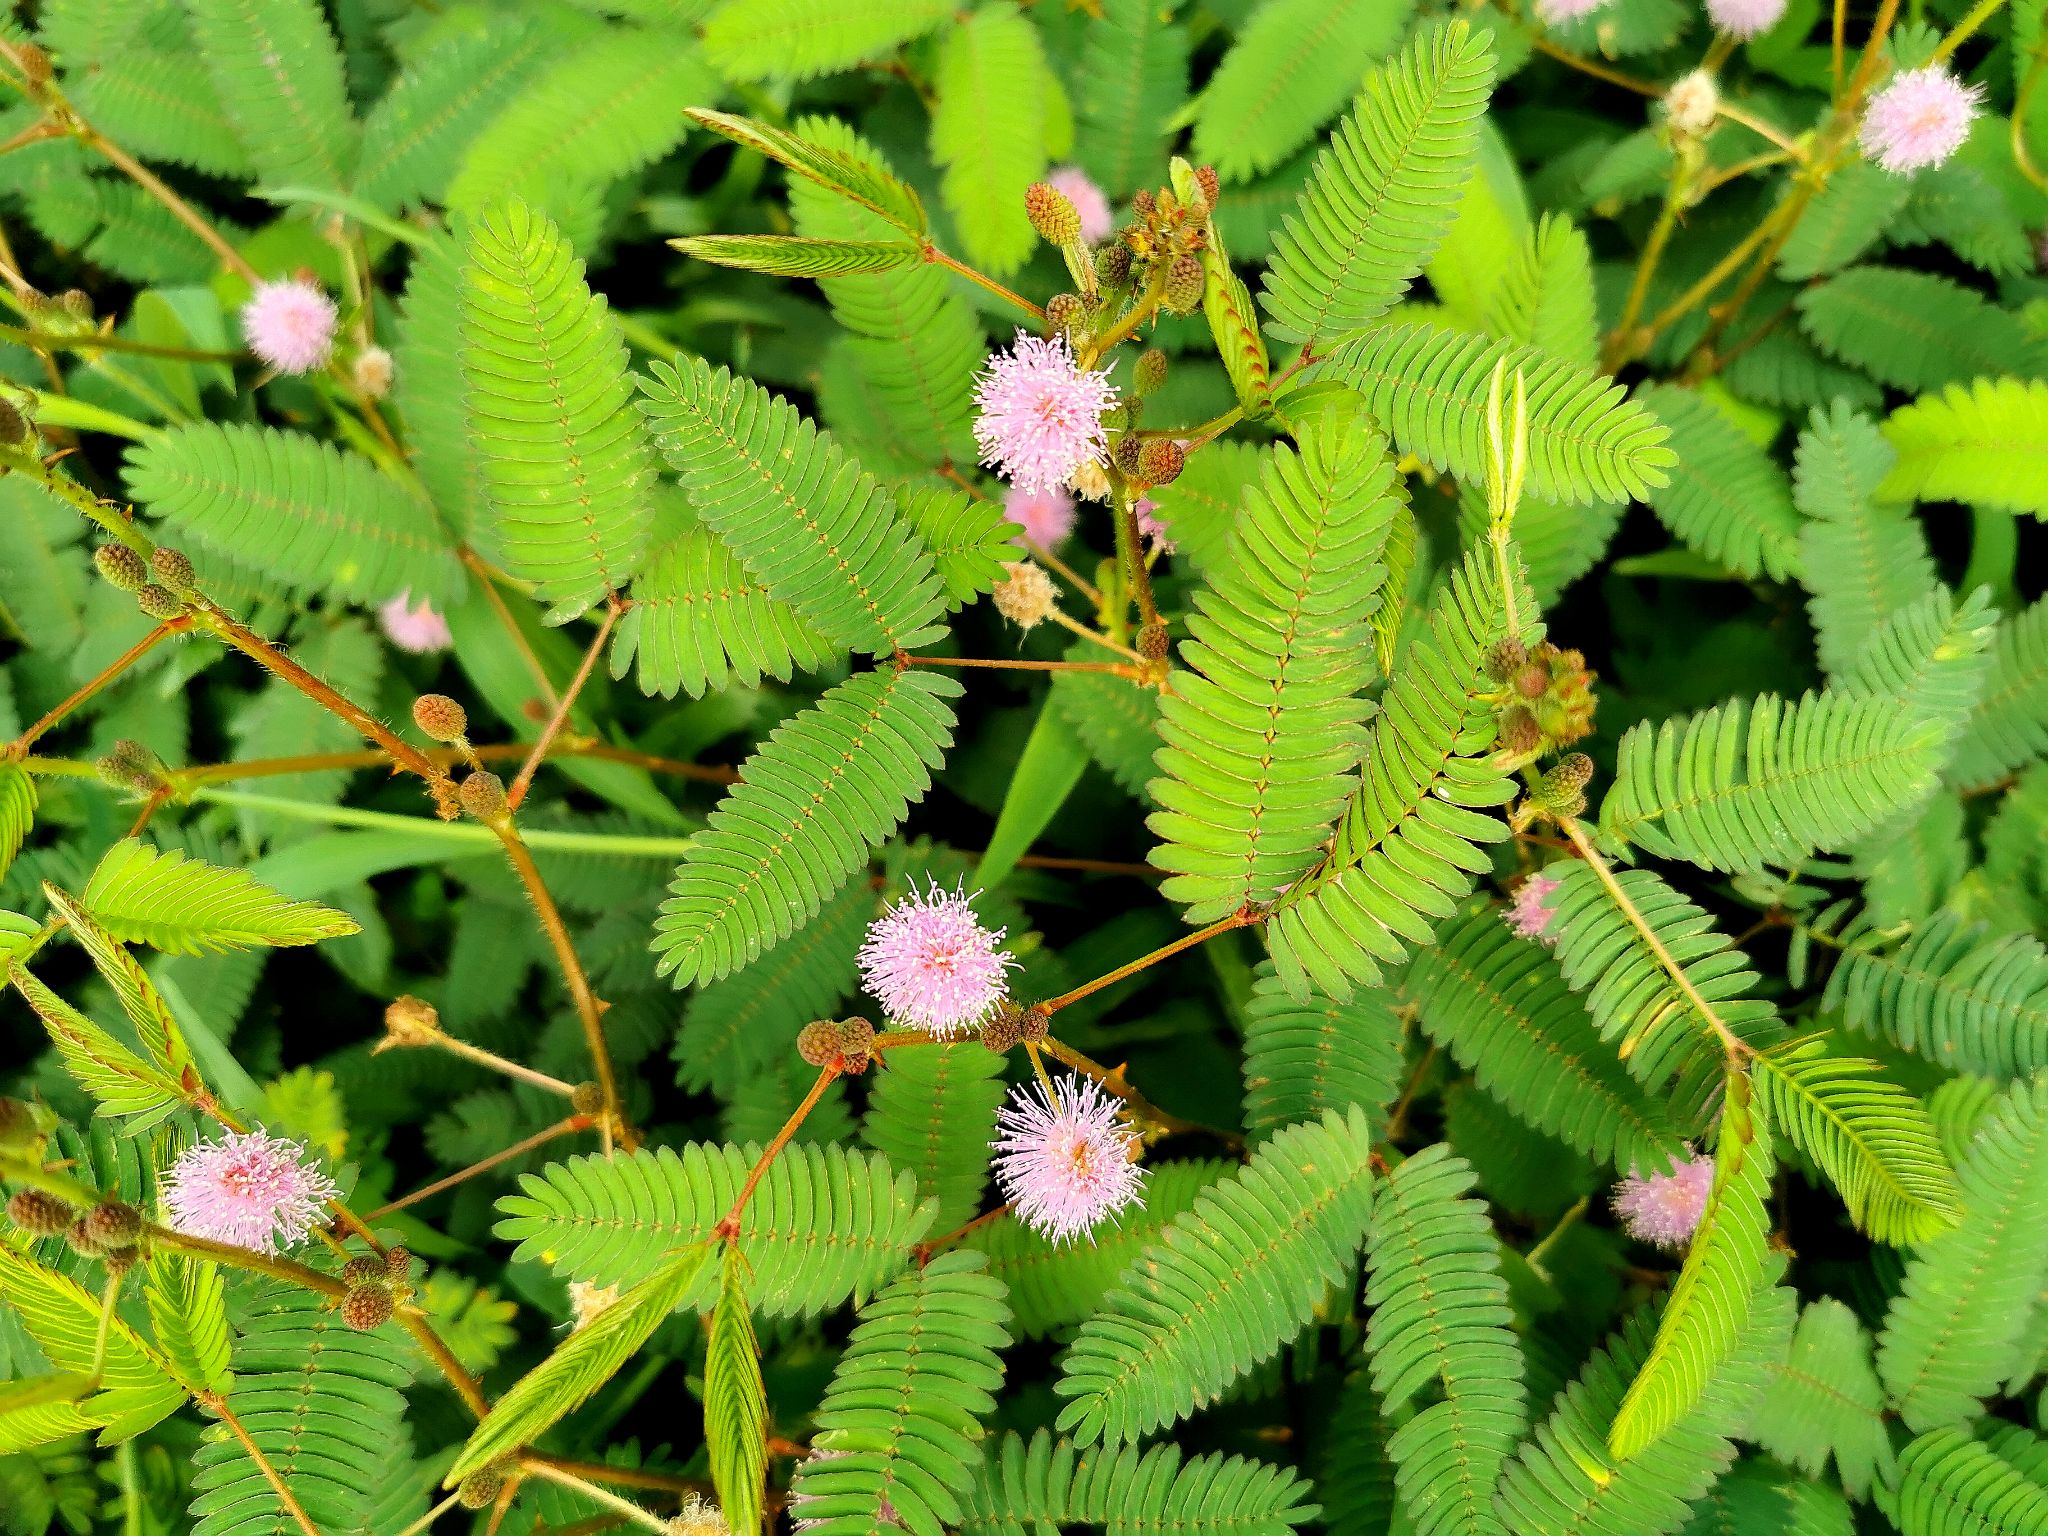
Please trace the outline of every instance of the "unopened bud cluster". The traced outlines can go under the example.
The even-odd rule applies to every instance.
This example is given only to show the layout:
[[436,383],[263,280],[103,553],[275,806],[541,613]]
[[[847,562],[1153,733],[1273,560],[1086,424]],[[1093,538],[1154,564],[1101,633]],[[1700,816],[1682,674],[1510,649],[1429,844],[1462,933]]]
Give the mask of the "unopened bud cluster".
[[13,1226],[33,1239],[63,1238],[77,1255],[101,1261],[115,1277],[124,1273],[140,1258],[144,1224],[141,1212],[131,1204],[115,1199],[101,1200],[82,1213],[64,1198],[31,1187],[16,1192],[7,1203],[7,1217]]
[[393,1247],[382,1257],[366,1255],[350,1259],[342,1270],[341,1281],[345,1289],[339,1308],[342,1320],[351,1330],[367,1332],[382,1326],[391,1319],[402,1296],[410,1292],[411,1254],[404,1247]]
[[144,795],[156,795],[169,789],[168,769],[157,755],[144,745],[131,739],[117,739],[109,752],[96,761],[95,768],[103,782],[113,788]]
[[874,1036],[873,1026],[865,1019],[852,1018],[838,1021],[819,1020],[805,1026],[799,1035],[797,1045],[799,1055],[807,1064],[821,1068],[837,1065],[842,1072],[852,1074],[864,1071],[870,1063]]
[[1580,651],[1562,649],[1546,641],[1531,649],[1510,638],[1493,647],[1486,661],[1487,674],[1502,687],[1495,693],[1498,742],[1503,749],[1520,754],[1536,754],[1575,743],[1591,732],[1596,701],[1590,687],[1594,677]]

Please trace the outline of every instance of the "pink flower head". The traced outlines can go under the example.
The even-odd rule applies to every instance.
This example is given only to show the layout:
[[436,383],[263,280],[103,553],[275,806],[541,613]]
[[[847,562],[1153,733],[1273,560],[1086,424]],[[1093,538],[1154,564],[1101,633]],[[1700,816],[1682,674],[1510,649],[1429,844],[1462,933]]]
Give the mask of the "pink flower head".
[[[814,1504],[830,1495],[802,1491],[793,1483],[787,1507],[797,1531],[808,1530],[827,1523],[829,1516],[808,1517],[801,1512],[805,1506]],[[845,1457],[852,1453],[846,1450],[820,1446],[815,1444],[805,1460],[806,1465]],[[876,1513],[881,1524],[898,1525],[902,1523],[896,1508],[885,1493],[880,1500]]]
[[1046,178],[1049,185],[1066,197],[1078,215],[1083,240],[1092,245],[1105,241],[1114,231],[1114,217],[1106,195],[1078,166],[1069,165],[1053,169]]
[[316,1167],[300,1161],[308,1154],[303,1142],[272,1137],[260,1129],[247,1133],[229,1133],[220,1141],[196,1143],[176,1160],[165,1180],[161,1196],[175,1231],[270,1255],[279,1252],[279,1238],[288,1246],[303,1242],[321,1219],[323,1205],[339,1196],[339,1188]]
[[948,893],[934,883],[922,894],[914,887],[871,925],[858,958],[865,989],[882,1004],[890,1018],[944,1038],[964,1033],[982,1020],[1008,993],[1008,971],[1018,963],[999,949],[1005,930],[984,928],[960,888]]
[[1023,529],[1022,537],[1048,550],[1055,548],[1071,534],[1076,522],[1076,511],[1072,496],[1057,488],[1029,492],[1013,485],[1005,495],[1005,515]]
[[1526,878],[1516,890],[1504,917],[1509,927],[1524,938],[1539,940],[1547,945],[1555,945],[1556,939],[1548,930],[1556,915],[1555,908],[1548,904],[1548,899],[1563,883],[1554,877],[1538,873]]
[[417,654],[445,651],[452,646],[452,634],[445,618],[424,599],[415,604],[411,603],[409,590],[402,593],[380,606],[378,612],[380,625],[388,639],[400,649]]
[[265,363],[282,374],[303,375],[324,366],[331,352],[338,320],[337,307],[315,284],[294,279],[259,284],[240,312],[243,333],[252,351]]
[[1078,1239],[1129,1205],[1140,1204],[1145,1170],[1133,1161],[1139,1134],[1121,1118],[1121,1103],[1094,1082],[1071,1075],[1050,1091],[1040,1081],[1018,1086],[998,1110],[995,1171],[1000,1188],[1020,1221],[1055,1244]]
[[1085,465],[1100,465],[1108,446],[1100,417],[1116,403],[1116,391],[1106,371],[1079,369],[1065,335],[1042,340],[1019,329],[1013,350],[992,355],[977,386],[976,401],[981,410],[974,429],[983,462],[1026,491],[1056,490]]
[[1737,39],[1746,40],[1759,36],[1775,25],[1785,13],[1787,0],[1706,0],[1706,9],[1710,20],[1717,29]]
[[1536,0],[1535,11],[1539,19],[1547,24],[1555,26],[1575,21],[1605,7],[1612,0]]
[[1940,65],[1901,71],[1868,102],[1859,130],[1859,144],[1864,154],[1888,172],[1903,175],[1946,162],[1964,142],[1984,92],[1981,86],[1966,86]]
[[1148,542],[1155,553],[1170,555],[1177,551],[1177,546],[1169,536],[1168,524],[1158,513],[1157,504],[1151,498],[1141,497],[1132,505],[1138,534]]
[[1668,1172],[1643,1176],[1632,1170],[1617,1187],[1612,1204],[1628,1233],[1636,1239],[1674,1250],[1683,1250],[1701,1221],[1714,1180],[1714,1160],[1709,1156],[1692,1155],[1671,1161]]

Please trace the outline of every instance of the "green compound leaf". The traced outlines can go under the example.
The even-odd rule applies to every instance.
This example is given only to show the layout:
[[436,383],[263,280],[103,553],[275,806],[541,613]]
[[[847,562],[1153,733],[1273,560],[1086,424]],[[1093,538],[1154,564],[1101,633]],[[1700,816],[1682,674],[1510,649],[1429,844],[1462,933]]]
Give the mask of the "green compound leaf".
[[1885,424],[1884,433],[1898,455],[1898,462],[1880,488],[1880,494],[1916,500],[1956,500],[1993,509],[2048,516],[2048,484],[2038,471],[2048,450],[2048,380],[1979,379],[1969,384],[1952,384],[1939,394],[1930,394],[1892,413]]
[[1173,1444],[1085,1451],[1040,1429],[1027,1441],[1009,1432],[992,1448],[968,1497],[959,1530],[972,1536],[1027,1536],[1071,1525],[1102,1529],[1104,1536],[1142,1536],[1163,1531],[1200,1531],[1209,1536],[1283,1536],[1313,1518],[1315,1489],[1292,1470],[1241,1457],[1210,1454],[1189,1457]]
[[1800,575],[1799,546],[1800,521],[1786,473],[1735,426],[1725,414],[1694,391],[1662,383],[1642,392],[1637,399],[1670,427],[1670,448],[1678,454],[1668,482],[1645,497],[1667,527],[1690,547],[1740,575],[1784,579]]
[[164,953],[194,955],[265,946],[298,946],[357,933],[358,922],[344,913],[318,903],[287,898],[241,870],[210,865],[174,850],[159,851],[131,838],[116,844],[102,857],[79,901],[116,940],[143,943]]
[[956,223],[967,258],[978,267],[1006,277],[1023,264],[1038,242],[1024,206],[1024,191],[1045,173],[1048,126],[1058,85],[1051,73],[1036,28],[1014,6],[998,1],[977,9],[948,28],[941,44],[934,76],[936,96],[931,115],[931,154],[942,170],[941,194]]
[[923,263],[920,248],[913,243],[817,240],[796,236],[750,235],[709,235],[675,239],[668,243],[685,254],[710,263],[774,275],[820,278],[879,273]]
[[746,1291],[748,1267],[738,1244],[728,1242],[724,1249],[718,1298],[709,1327],[704,1379],[705,1437],[719,1508],[735,1530],[754,1531],[760,1526],[767,1456],[767,1409],[760,1357]]
[[876,59],[936,28],[957,12],[953,0],[725,0],[703,25],[705,55],[729,79],[737,81],[802,81]]

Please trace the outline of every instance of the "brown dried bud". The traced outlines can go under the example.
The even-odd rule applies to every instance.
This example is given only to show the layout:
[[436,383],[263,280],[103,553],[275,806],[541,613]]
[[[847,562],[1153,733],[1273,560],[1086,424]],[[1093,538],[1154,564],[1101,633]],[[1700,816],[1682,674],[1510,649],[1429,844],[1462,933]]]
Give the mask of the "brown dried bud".
[[186,593],[191,591],[195,582],[194,568],[189,558],[177,550],[159,545],[152,553],[150,561],[151,568],[160,582],[175,592]]
[[1200,306],[1204,284],[1204,276],[1200,259],[1191,255],[1182,255],[1174,258],[1167,271],[1164,286],[1163,306],[1171,313],[1182,315],[1190,314]]
[[458,791],[463,810],[480,821],[491,822],[504,817],[507,811],[507,797],[504,783],[498,776],[487,771],[477,771],[470,774],[461,783]]
[[147,616],[158,619],[168,619],[185,612],[185,602],[169,588],[153,582],[147,582],[136,591],[138,607]]
[[1152,662],[1163,661],[1169,653],[1170,643],[1167,627],[1163,621],[1153,620],[1142,626],[1137,634],[1137,648],[1141,656]]
[[102,1257],[102,1262],[109,1276],[117,1280],[127,1273],[142,1258],[139,1246],[129,1245],[106,1252]]
[[4,396],[0,396],[0,445],[17,446],[27,441],[31,435],[32,427],[28,417],[19,406]]
[[391,353],[382,347],[369,346],[357,355],[352,366],[352,376],[355,387],[371,400],[381,399],[388,394],[395,377],[395,364]]
[[86,1214],[84,1221],[91,1238],[101,1249],[110,1251],[133,1246],[141,1234],[143,1225],[141,1213],[132,1204],[112,1199],[103,1201]]
[[1120,243],[1110,243],[1096,251],[1095,264],[1097,280],[1103,287],[1116,288],[1127,282],[1131,274],[1132,256],[1129,248]]
[[1131,433],[1127,432],[1112,445],[1111,457],[1117,468],[1127,476],[1134,475],[1138,472],[1144,447],[1144,440]]
[[992,601],[1002,616],[1027,631],[1044,621],[1055,606],[1057,594],[1051,579],[1040,567],[1028,560],[1008,564],[1006,579],[991,590]]
[[72,319],[83,321],[91,319],[94,312],[92,298],[81,289],[71,288],[58,295],[56,301],[59,308]]
[[450,697],[436,692],[418,696],[412,708],[413,722],[429,739],[444,743],[453,743],[465,738],[467,730],[467,718],[465,709]]
[[1049,336],[1066,335],[1071,342],[1085,317],[1085,305],[1079,296],[1071,293],[1058,293],[1048,299],[1045,305],[1046,327]]
[[111,543],[100,546],[94,553],[94,562],[102,577],[119,590],[135,592],[149,580],[149,569],[140,555],[124,544]]
[[1518,704],[1501,712],[1498,718],[1498,738],[1502,747],[1517,753],[1534,752],[1542,745],[1544,738],[1541,728],[1530,711]]
[[1185,465],[1185,451],[1177,440],[1169,438],[1144,439],[1139,466],[1139,476],[1149,484],[1158,485],[1170,483],[1179,477]]
[[387,1285],[377,1282],[356,1285],[350,1288],[342,1299],[340,1311],[343,1322],[352,1330],[366,1332],[374,1330],[390,1320],[394,1311],[394,1299]]
[[13,1225],[34,1237],[45,1238],[63,1235],[77,1217],[74,1209],[67,1201],[41,1190],[31,1188],[18,1191],[8,1201],[7,1214]]
[[1063,246],[1077,242],[1082,234],[1079,215],[1068,198],[1047,182],[1039,181],[1027,187],[1024,197],[1026,211],[1032,225],[1041,238],[1056,246]]
[[104,1250],[91,1235],[91,1230],[85,1217],[79,1216],[66,1228],[63,1235],[73,1251],[85,1257],[96,1258],[103,1256]]
[[810,1066],[823,1068],[838,1060],[842,1053],[842,1035],[837,1021],[817,1020],[804,1026],[797,1039],[797,1051],[802,1060]]
[[1527,664],[1528,650],[1517,638],[1509,637],[1497,643],[1489,650],[1484,664],[1487,674],[1496,681],[1505,682]]
[[1154,346],[1141,353],[1134,367],[1133,386],[1135,393],[1140,396],[1148,395],[1162,386],[1167,378],[1168,362],[1166,354]]
[[1151,219],[1156,213],[1158,205],[1154,194],[1149,189],[1139,189],[1133,193],[1131,203],[1134,216],[1142,221]]
[[604,1108],[604,1099],[601,1087],[596,1082],[585,1082],[575,1085],[570,1096],[572,1109],[578,1114],[589,1117],[598,1115]]
[[1022,1041],[1034,1043],[1045,1039],[1049,1031],[1050,1013],[1042,1004],[1035,1004],[1018,1016],[1019,1037]]
[[409,1283],[414,1258],[403,1245],[390,1248],[387,1252],[385,1260],[385,1270],[387,1278],[391,1283],[401,1285]]
[[1196,168],[1194,173],[1196,182],[1201,191],[1205,204],[1212,210],[1217,206],[1220,198],[1220,180],[1214,166],[1204,165]]
[[385,1261],[373,1255],[351,1258],[340,1273],[343,1284],[351,1288],[382,1282],[386,1274]]
[[431,1044],[440,1033],[437,1009],[430,1003],[409,994],[394,999],[386,1008],[384,1018],[386,1035],[372,1050],[378,1052],[393,1048],[419,1047]]
[[874,1029],[866,1019],[850,1018],[839,1022],[842,1070],[850,1075],[865,1071],[870,1063]]
[[1006,1054],[1021,1040],[1019,1013],[1012,1007],[1004,1006],[982,1024],[979,1034],[980,1044],[998,1054]]
[[497,1499],[504,1486],[504,1476],[496,1466],[480,1469],[468,1475],[460,1484],[457,1491],[457,1500],[464,1509],[478,1511],[491,1506]]

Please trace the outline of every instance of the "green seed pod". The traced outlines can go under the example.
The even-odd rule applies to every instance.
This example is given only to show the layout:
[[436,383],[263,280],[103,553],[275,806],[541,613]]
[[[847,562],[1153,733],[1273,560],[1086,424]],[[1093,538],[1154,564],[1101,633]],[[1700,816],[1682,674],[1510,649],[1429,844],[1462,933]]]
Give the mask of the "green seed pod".
[[1179,315],[1191,314],[1203,302],[1204,274],[1200,260],[1192,255],[1182,255],[1174,258],[1168,269],[1164,286],[1163,306],[1170,312]]
[[124,544],[111,543],[100,546],[94,553],[94,562],[102,577],[119,590],[137,592],[149,579],[149,568],[140,555]]
[[495,1502],[504,1486],[503,1474],[495,1467],[486,1467],[469,1474],[458,1487],[457,1500],[464,1509],[478,1511],[487,1508]]
[[1097,280],[1103,287],[1118,288],[1128,281],[1131,273],[1132,255],[1128,247],[1119,242],[1104,245],[1096,252],[1095,263]]
[[1160,348],[1152,347],[1141,353],[1134,368],[1133,387],[1136,394],[1142,396],[1152,394],[1164,384],[1168,370],[1168,358]]
[[158,546],[152,553],[150,564],[158,580],[165,586],[178,593],[188,593],[194,588],[195,574],[191,561],[180,552],[165,546]]

